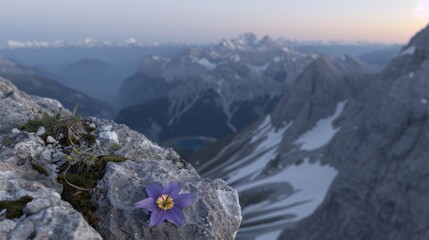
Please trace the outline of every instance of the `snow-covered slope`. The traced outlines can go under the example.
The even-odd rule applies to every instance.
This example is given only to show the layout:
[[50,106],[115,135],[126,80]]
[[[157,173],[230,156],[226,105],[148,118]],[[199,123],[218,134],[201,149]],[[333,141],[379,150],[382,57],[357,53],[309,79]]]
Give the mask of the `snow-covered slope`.
[[209,177],[222,177],[239,191],[244,220],[239,233],[239,239],[274,239],[269,237],[280,235],[281,229],[292,225],[313,214],[322,203],[332,183],[338,174],[338,170],[333,166],[322,162],[323,151],[341,128],[341,119],[347,110],[348,106],[365,87],[372,75],[368,75],[365,71],[359,76],[355,70],[353,74],[343,69],[344,63],[340,65],[324,58],[320,58],[312,63],[288,89],[271,114],[222,143],[221,147],[217,146],[197,155],[195,159],[208,158],[206,162],[194,163],[202,175]]

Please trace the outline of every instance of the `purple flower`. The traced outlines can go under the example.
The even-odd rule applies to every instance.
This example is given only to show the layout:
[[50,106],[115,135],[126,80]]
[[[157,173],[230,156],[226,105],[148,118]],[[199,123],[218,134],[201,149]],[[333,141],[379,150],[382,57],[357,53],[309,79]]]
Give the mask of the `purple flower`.
[[152,227],[159,225],[164,222],[165,219],[170,222],[178,226],[182,226],[185,222],[185,217],[182,211],[185,208],[191,205],[195,200],[195,198],[192,194],[188,193],[179,194],[181,190],[181,186],[176,183],[169,183],[163,188],[157,183],[153,183],[146,188],[147,193],[149,197],[134,204],[136,208],[145,208],[152,212],[150,219],[149,226]]

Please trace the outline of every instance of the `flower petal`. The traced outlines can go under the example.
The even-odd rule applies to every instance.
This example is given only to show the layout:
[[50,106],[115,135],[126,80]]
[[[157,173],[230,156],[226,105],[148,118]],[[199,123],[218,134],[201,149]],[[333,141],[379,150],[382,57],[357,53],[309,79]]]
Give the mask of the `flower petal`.
[[146,187],[146,189],[147,193],[150,198],[156,199],[163,194],[163,190],[161,186],[157,183],[152,183],[152,184]]
[[145,208],[149,210],[149,211],[153,211],[157,209],[158,209],[158,207],[154,199],[152,198],[147,198],[135,203],[135,207],[138,208]]
[[185,222],[185,217],[181,209],[177,208],[178,207],[173,207],[173,208],[166,211],[166,215],[165,216],[168,221],[176,225],[176,226],[180,226],[184,224]]
[[163,194],[167,194],[168,195],[174,200],[174,198],[178,195],[181,190],[181,188],[180,184],[176,183],[169,183],[165,186]]
[[149,225],[150,227],[154,227],[160,225],[166,218],[166,211],[159,209],[153,211],[150,218]]
[[181,209],[185,208],[191,205],[196,199],[197,198],[193,195],[189,193],[182,193],[184,194],[179,194],[174,200],[175,206]]

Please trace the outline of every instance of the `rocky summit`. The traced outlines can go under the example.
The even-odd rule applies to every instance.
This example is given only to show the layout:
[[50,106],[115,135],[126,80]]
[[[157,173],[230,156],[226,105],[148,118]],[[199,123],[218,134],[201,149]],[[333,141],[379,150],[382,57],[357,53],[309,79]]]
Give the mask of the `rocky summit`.
[[[74,239],[78,240],[91,239],[234,239],[240,225],[242,217],[237,192],[220,179],[202,179],[194,168],[178,156],[173,150],[161,148],[140,134],[114,122],[96,118],[79,118],[69,111],[62,108],[61,104],[55,100],[30,96],[18,90],[9,80],[0,79],[0,239]],[[178,182],[182,187],[182,191],[191,193],[196,197],[196,201],[184,211],[186,223],[178,227],[167,221],[155,228],[149,227],[149,211],[135,208],[134,203],[147,197],[146,187],[154,182],[164,185],[170,182]],[[50,127],[67,121],[70,125],[57,125],[68,129],[55,135],[57,129]],[[43,122],[47,126],[37,126]]]

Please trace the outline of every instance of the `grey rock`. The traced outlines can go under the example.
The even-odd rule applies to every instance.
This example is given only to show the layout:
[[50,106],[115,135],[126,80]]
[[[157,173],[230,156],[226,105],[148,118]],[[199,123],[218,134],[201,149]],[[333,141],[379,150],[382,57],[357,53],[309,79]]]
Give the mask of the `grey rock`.
[[101,138],[108,139],[110,141],[117,143],[119,143],[118,138],[118,136],[116,132],[112,131],[102,131],[99,136]]
[[11,136],[14,137],[20,133],[21,131],[16,128],[13,128],[11,131]]
[[101,125],[101,129],[104,131],[111,131],[113,126],[111,125],[103,125],[102,127]]
[[32,161],[39,161],[38,163],[46,163],[46,159],[40,159],[43,152],[50,151],[43,147],[43,142],[36,141],[34,135],[26,133],[27,139],[24,139],[16,145],[15,149],[0,149],[0,200],[17,200],[22,197],[27,195],[32,197],[33,201],[29,202],[23,210],[24,214],[22,217],[11,220],[8,219],[0,220],[0,239],[71,239],[101,239],[100,235],[91,227],[86,223],[82,215],[72,208],[70,204],[61,200],[60,194],[62,190],[62,186],[55,181],[55,176],[46,177],[33,170],[30,163]]
[[57,141],[51,136],[47,136],[47,140],[46,138],[47,143],[54,143]]
[[[112,154],[126,157],[130,159],[153,159],[160,160],[165,159],[177,161],[181,158],[179,155],[171,149],[161,147],[149,140],[143,135],[130,129],[124,125],[115,123],[113,121],[95,118],[92,117],[87,119],[99,126],[103,126],[108,125],[110,130],[115,133],[118,141],[121,145],[121,148],[115,151],[111,147],[112,141],[108,138],[102,138],[100,135],[104,132],[103,128],[99,127],[92,133],[95,135],[100,136],[97,140],[97,148],[94,149],[95,153],[100,154]],[[195,170],[191,167],[194,172]]]
[[[44,111],[50,114],[53,109],[57,110],[59,109],[53,106],[62,106],[59,102],[55,100],[32,96],[30,96],[20,91],[9,81],[5,79],[0,77],[0,134],[7,132],[16,127],[17,123],[24,124],[28,119],[32,119],[36,116],[38,111]],[[49,102],[49,104],[45,103]]]
[[[52,152],[48,149],[46,149],[46,150],[40,153],[40,154],[43,158],[46,161],[50,162],[52,158]],[[49,144],[47,147],[49,148]]]
[[[241,222],[241,210],[238,203],[238,196],[237,192],[220,179],[215,180],[201,179],[195,171],[178,167],[169,160],[142,160],[137,161],[128,161],[118,164],[109,164],[105,175],[94,190],[97,203],[102,207],[96,212],[102,219],[97,228],[102,235],[109,239],[230,239],[234,239]],[[149,216],[145,210],[134,208],[134,203],[147,197],[145,187],[154,182],[164,185],[169,182],[179,182],[182,186],[182,191],[194,194],[198,198],[190,207],[185,209],[186,224],[178,228],[170,223],[165,223],[156,228],[149,228],[148,223]]]
[[102,240],[102,238],[83,218],[81,214],[70,208],[55,206],[43,210],[24,219],[17,224],[13,231],[8,234],[8,239],[32,239],[43,240],[47,239],[51,240],[64,239],[89,240]]
[[46,130],[43,126],[41,127],[37,130],[36,135],[37,136],[41,137],[42,136],[46,133]]
[[16,222],[12,220],[6,219],[1,219],[0,224],[0,239],[7,239],[7,233],[11,232],[16,226]]

